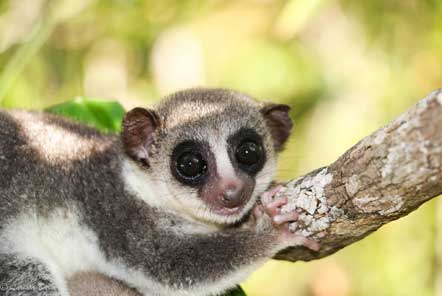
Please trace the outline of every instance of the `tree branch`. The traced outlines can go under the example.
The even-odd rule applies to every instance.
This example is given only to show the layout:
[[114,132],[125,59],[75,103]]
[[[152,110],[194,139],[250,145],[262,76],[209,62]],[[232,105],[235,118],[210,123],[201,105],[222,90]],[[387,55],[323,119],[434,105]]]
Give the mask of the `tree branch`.
[[280,253],[274,258],[292,261],[307,261],[324,257],[334,253],[346,246],[363,238],[383,225],[408,214],[430,199],[442,193],[442,91],[437,89],[400,117],[361,141],[349,150],[335,162],[329,166],[312,172],[286,184],[284,194],[288,196],[290,202],[282,209],[288,211],[296,207],[302,210],[299,221],[290,226],[294,232],[311,237],[320,242],[322,249],[318,252],[313,252],[303,248],[291,248]]

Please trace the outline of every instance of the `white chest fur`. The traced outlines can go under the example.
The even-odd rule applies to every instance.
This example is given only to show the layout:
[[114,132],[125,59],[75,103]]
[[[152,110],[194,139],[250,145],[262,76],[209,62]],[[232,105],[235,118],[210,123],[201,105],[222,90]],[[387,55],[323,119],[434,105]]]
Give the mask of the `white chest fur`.
[[56,284],[62,296],[69,296],[66,279],[79,272],[95,271],[119,279],[142,292],[147,296],[200,296],[222,292],[241,281],[260,265],[264,260],[231,272],[228,276],[213,283],[201,283],[189,289],[182,289],[182,287],[172,286],[167,287],[147,277],[143,272],[129,268],[122,262],[116,259],[109,261],[99,247],[98,239],[95,233],[80,223],[79,217],[74,211],[58,210],[49,217],[38,217],[32,214],[23,215],[8,223],[0,234],[0,253],[15,254],[24,258],[34,258],[46,266],[54,278]]
[[48,218],[38,217],[33,214],[29,214],[23,215],[15,219],[6,225],[0,236],[0,252],[7,253],[13,253],[24,258],[33,258],[44,264],[49,270],[53,276],[59,289],[63,295],[68,295],[64,279],[77,271],[97,270],[97,267],[105,262],[103,254],[98,248],[97,239],[94,233],[86,228],[80,225],[79,220],[77,215],[66,210],[59,210]]
[[80,224],[79,216],[73,211],[59,210],[47,218],[41,217],[31,214],[23,215],[9,222],[0,234],[0,253],[13,254],[24,259],[33,258],[44,264],[53,277],[62,296],[69,296],[66,279],[80,272],[94,271],[119,279],[143,292],[146,296],[161,295],[193,295],[185,291],[179,292],[172,288],[168,288],[146,277],[141,271],[130,269],[117,259],[110,261],[105,258],[104,253],[100,250],[96,234],[91,230]]

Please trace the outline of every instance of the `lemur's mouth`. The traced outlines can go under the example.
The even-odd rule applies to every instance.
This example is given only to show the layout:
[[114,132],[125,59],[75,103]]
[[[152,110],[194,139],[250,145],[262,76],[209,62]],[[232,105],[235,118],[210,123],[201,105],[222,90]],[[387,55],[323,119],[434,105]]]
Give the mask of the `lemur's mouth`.
[[215,214],[221,215],[224,216],[233,216],[241,214],[244,210],[246,207],[247,209],[249,204],[252,197],[253,196],[249,196],[249,197],[242,201],[238,206],[234,207],[228,207],[220,205],[213,205],[212,208]]
[[217,209],[215,209],[215,211],[218,215],[219,214],[226,216],[229,216],[237,214],[241,212],[244,207],[245,206],[237,206],[239,207],[229,208],[224,207]]
[[250,208],[253,197],[254,183],[252,179],[245,178],[244,180],[240,178],[225,178],[221,180],[214,179],[213,182],[208,184],[203,187],[200,193],[201,198],[210,209],[213,214],[231,219],[232,218],[236,218],[244,213],[247,208]]

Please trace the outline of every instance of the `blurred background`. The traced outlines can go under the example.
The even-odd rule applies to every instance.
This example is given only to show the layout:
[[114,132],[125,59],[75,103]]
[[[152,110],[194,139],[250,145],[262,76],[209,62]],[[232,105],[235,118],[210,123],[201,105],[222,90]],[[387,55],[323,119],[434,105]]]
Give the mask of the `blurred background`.
[[[282,156],[279,179],[288,179],[332,162],[349,147],[402,112],[431,91],[442,86],[442,0],[288,0],[144,0],[0,0],[0,107],[40,109],[81,96],[119,101],[127,108],[155,103],[164,95],[179,89],[196,86],[225,87],[243,91],[261,99],[283,102],[292,106],[296,128],[288,149]],[[243,285],[249,296],[333,295],[442,295],[442,201],[433,200],[409,216],[384,227],[369,237],[325,259],[308,263],[269,262]]]

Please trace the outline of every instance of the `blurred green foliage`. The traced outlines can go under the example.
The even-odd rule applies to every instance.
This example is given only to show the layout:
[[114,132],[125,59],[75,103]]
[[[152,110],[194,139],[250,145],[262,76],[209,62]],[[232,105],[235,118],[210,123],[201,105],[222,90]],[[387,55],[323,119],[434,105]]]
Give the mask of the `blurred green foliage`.
[[94,127],[106,132],[116,132],[120,131],[123,117],[124,117],[125,111],[121,104],[117,102],[109,102],[79,97],[74,100],[59,104],[45,109],[48,112],[57,114],[76,120]]
[[[281,159],[279,178],[290,178],[333,161],[354,143],[396,116],[432,90],[442,86],[442,0],[237,0],[163,0],[0,0],[0,107],[42,109],[56,105],[58,111],[71,108],[81,111],[82,119],[101,128],[112,126],[111,130],[118,129],[119,123],[104,116],[110,109],[94,108],[96,103],[83,100],[64,104],[76,97],[99,98],[120,102],[125,109],[155,103],[162,96],[181,88],[200,86],[236,88],[261,99],[283,102],[292,106],[296,126],[294,135]],[[398,222],[389,224],[361,242],[323,260],[296,264],[271,261],[243,285],[250,296],[335,295],[442,295],[442,203],[435,200]],[[122,109],[110,104],[116,108],[117,116],[122,116]]]

